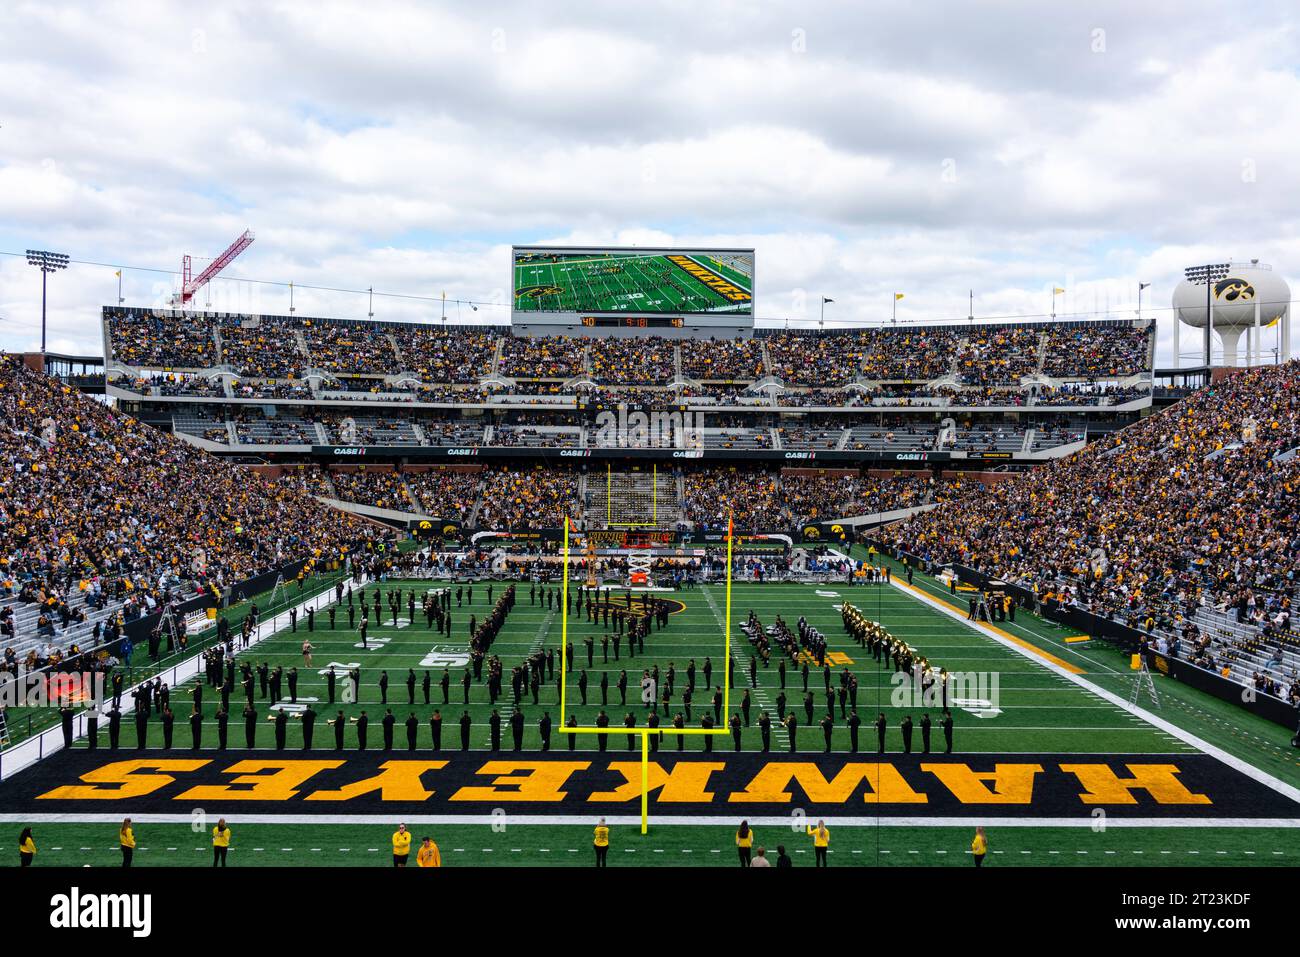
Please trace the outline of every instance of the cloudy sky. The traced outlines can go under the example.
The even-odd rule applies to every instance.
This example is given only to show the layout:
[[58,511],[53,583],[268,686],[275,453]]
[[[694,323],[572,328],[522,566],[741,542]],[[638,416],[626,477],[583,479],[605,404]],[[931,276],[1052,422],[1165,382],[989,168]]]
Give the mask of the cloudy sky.
[[49,348],[100,353],[98,308],[116,300],[119,263],[127,304],[159,304],[175,289],[182,255],[211,258],[248,227],[257,241],[200,300],[217,308],[284,313],[292,280],[299,315],[365,316],[368,289],[426,299],[376,295],[377,318],[435,319],[444,290],[453,321],[506,321],[511,243],[732,244],[757,248],[759,324],[815,322],[821,295],[832,297],[827,323],[886,321],[895,290],[902,322],[964,318],[972,289],[976,316],[1037,316],[1049,311],[1053,286],[1064,287],[1057,314],[1133,316],[1138,281],[1151,282],[1143,307],[1164,319],[1161,362],[1171,357],[1170,294],[1185,264],[1259,257],[1295,284],[1300,274],[1300,163],[1296,162],[1300,109],[1296,12],[1288,3],[1195,3],[809,3],[464,4],[394,3],[52,4],[14,1],[0,5],[0,254],[0,290],[0,348],[39,346],[40,279],[20,255],[28,248],[53,248],[84,262],[50,279]]

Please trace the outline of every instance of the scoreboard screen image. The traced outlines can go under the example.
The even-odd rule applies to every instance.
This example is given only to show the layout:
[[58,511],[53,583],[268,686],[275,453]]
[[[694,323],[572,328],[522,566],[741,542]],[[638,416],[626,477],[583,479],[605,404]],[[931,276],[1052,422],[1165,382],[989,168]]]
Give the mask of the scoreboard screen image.
[[588,325],[599,325],[594,316],[666,316],[713,315],[737,317],[753,317],[754,250],[602,248],[513,247],[512,254],[514,315],[577,314]]

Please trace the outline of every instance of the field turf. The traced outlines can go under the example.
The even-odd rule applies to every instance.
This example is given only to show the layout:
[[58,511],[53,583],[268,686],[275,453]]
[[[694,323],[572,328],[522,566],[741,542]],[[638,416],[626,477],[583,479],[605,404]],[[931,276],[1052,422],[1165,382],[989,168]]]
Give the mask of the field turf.
[[[889,724],[887,752],[902,750],[899,720],[921,709],[892,707],[890,675],[844,633],[837,605],[846,600],[949,671],[997,672],[1000,713],[982,716],[954,707],[954,750],[962,755],[1095,755],[1147,763],[1195,753],[1193,746],[1047,668],[1035,656],[1010,649],[895,587],[737,584],[732,594],[733,650],[738,667],[731,699],[733,712],[748,681],[749,649],[738,627],[752,608],[766,625],[779,613],[790,623],[802,615],[828,636],[836,672],[847,667],[859,678],[860,750],[875,754],[874,716],[883,711]],[[419,683],[410,706],[404,677],[432,652],[454,656],[465,651],[470,613],[482,618],[488,609],[486,586],[479,584],[472,605],[452,606],[454,634],[449,638],[427,628],[417,606],[417,621],[370,627],[371,649],[361,650],[343,609],[333,632],[321,613],[314,634],[284,632],[248,651],[251,661],[300,667],[299,696],[319,698],[316,748],[332,747],[323,679],[317,672],[332,663],[361,663],[363,678],[359,702],[342,706],[349,718],[366,709],[371,720],[370,748],[378,748],[383,705],[377,681],[382,670],[389,672],[388,702],[398,719],[397,749],[405,750],[402,722],[412,711],[421,721],[420,749],[428,749],[427,717],[435,706],[443,709],[443,749],[459,748],[457,719],[465,707],[474,719],[471,748],[488,750],[488,689],[476,682],[462,705],[461,666],[450,667],[450,703],[442,705],[440,666],[431,667],[432,704],[425,706]],[[1300,829],[1207,822],[1194,826],[1088,828],[1028,820],[991,829],[991,865],[1293,864],[1300,855]],[[663,595],[683,604],[664,631],[651,631],[644,656],[603,661],[599,639],[605,631],[574,612],[568,620],[578,666],[589,673],[588,704],[581,705],[573,674],[567,685],[569,712],[590,726],[601,708],[600,674],[609,674],[610,750],[627,756],[621,720],[630,710],[643,728],[646,714],[636,689],[642,667],[675,663],[678,676],[672,711],[680,710],[687,661],[712,656],[715,685],[722,681],[724,587],[715,585]],[[433,833],[448,865],[589,864],[591,824],[584,817],[540,823],[492,822],[485,816],[412,828]],[[237,836],[231,865],[386,865],[391,826],[350,821],[346,812],[308,823],[232,823]],[[1292,785],[1300,782],[1287,731],[1158,676],[1159,716]],[[860,808],[856,821],[833,827],[831,865],[967,865],[971,827],[943,823],[875,826]],[[735,865],[731,824],[670,822],[655,816],[652,803],[650,832],[615,823],[611,861],[614,865]],[[1066,644],[1066,631],[1024,613],[1000,629],[1074,666],[1099,687],[1127,698],[1134,679],[1123,655],[1100,643]],[[503,758],[511,758],[509,668],[536,648],[559,647],[561,620],[559,608],[530,603],[526,584],[492,649],[505,664]],[[38,864],[112,864],[117,858],[112,824],[37,820]],[[207,865],[207,838],[178,823],[141,823],[138,865]],[[537,718],[548,709],[554,722],[553,751],[567,752],[555,685],[545,683],[536,706],[525,696],[525,752],[538,747]],[[800,756],[823,752],[822,730],[804,721],[802,676],[792,668],[787,676],[788,707],[797,710]],[[756,827],[760,844],[785,843],[798,865],[812,865],[809,841],[799,832],[769,823]],[[752,714],[775,711],[779,682],[775,663],[759,670]],[[918,574],[917,591],[964,608],[965,598]],[[181,689],[173,693],[177,743],[188,742],[188,699]],[[826,712],[822,677],[814,665],[808,675],[818,721]],[[836,708],[832,748],[849,751],[849,733]],[[214,691],[204,694],[205,737],[215,740]],[[231,720],[230,758],[243,754],[243,725]],[[788,752],[788,734],[773,723],[773,756]],[[625,666],[629,676],[628,704],[621,705],[614,681]],[[299,645],[308,636],[316,648],[313,669],[305,670]],[[440,583],[400,581],[379,586],[421,592]],[[697,685],[692,727],[708,705],[708,693]],[[745,751],[761,748],[753,722],[741,735]],[[257,748],[272,748],[272,727],[259,721]],[[731,753],[731,737],[723,734],[713,740],[714,752]],[[290,722],[288,747],[301,748],[301,727]],[[595,637],[594,661],[588,668],[583,637]],[[687,736],[686,751],[704,750],[703,736]],[[123,721],[124,748],[134,741],[134,727]],[[672,730],[666,730],[663,751],[676,753]],[[595,739],[583,736],[578,751],[595,751]],[[161,745],[161,730],[154,722],[149,743]]]

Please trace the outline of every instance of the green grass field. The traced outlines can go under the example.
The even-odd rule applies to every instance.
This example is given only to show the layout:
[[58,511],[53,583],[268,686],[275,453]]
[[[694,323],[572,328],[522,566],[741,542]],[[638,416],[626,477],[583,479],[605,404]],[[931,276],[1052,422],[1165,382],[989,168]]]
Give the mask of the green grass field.
[[733,313],[750,314],[753,303],[752,262],[746,271],[740,264],[699,254],[671,258],[667,255],[607,254],[580,253],[538,257],[530,260],[515,260],[515,310],[535,312]]
[[[859,678],[860,750],[875,757],[874,715],[886,714],[890,756],[903,750],[899,723],[906,712],[918,720],[921,708],[892,706],[891,668],[883,668],[843,632],[838,604],[846,599],[927,656],[935,667],[999,675],[998,714],[954,707],[954,751],[978,763],[980,756],[1088,756],[1156,764],[1196,753],[1191,745],[1044,666],[1041,660],[1006,647],[897,588],[736,584],[732,595],[733,651],[738,666],[731,710],[749,683],[749,649],[739,627],[751,609],[768,625],[779,613],[792,624],[801,614],[828,636],[836,673],[848,667]],[[431,652],[453,656],[465,652],[469,615],[488,611],[486,586],[477,586],[472,605],[452,606],[454,633],[448,638],[428,629],[423,618],[370,628],[371,649],[362,651],[343,611],[333,632],[320,614],[314,634],[284,632],[248,651],[251,661],[300,667],[299,697],[320,699],[315,748],[333,747],[324,679],[316,672],[332,663],[360,663],[364,674],[358,702],[342,706],[349,719],[364,709],[371,719],[370,750],[380,747],[379,717],[391,706],[398,721],[395,759],[406,754],[402,721],[413,712],[421,722],[419,746],[427,757],[430,711],[443,709],[443,751],[460,749],[456,719],[467,709],[473,720],[471,749],[488,751],[490,702],[485,684],[473,683],[463,705],[460,667],[450,667],[450,702],[443,706],[440,667],[432,667],[432,702],[426,706],[419,682],[411,705],[404,679]],[[1075,820],[1010,821],[1015,809],[990,808],[990,816],[1005,822],[990,830],[991,863],[1046,865],[1294,864],[1300,853],[1300,829],[1234,821],[1151,827],[1090,827],[1086,807],[1069,811]],[[714,585],[672,594],[683,606],[664,631],[651,631],[644,656],[604,661],[599,640],[606,630],[575,613],[568,618],[577,667],[588,671],[588,703],[581,704],[573,674],[567,684],[568,712],[590,726],[601,709],[600,675],[608,674],[609,749],[626,762],[640,757],[628,754],[622,719],[630,710],[642,728],[647,714],[637,690],[642,667],[676,665],[679,678],[672,711],[680,710],[687,661],[713,657],[715,685],[722,682],[724,587]],[[580,814],[541,822],[505,817],[496,827],[483,815],[429,825],[412,824],[415,834],[433,833],[449,866],[590,864],[591,817]],[[350,820],[347,811],[304,822],[240,824],[237,806],[230,814],[237,838],[231,864],[387,865],[390,825]],[[963,866],[973,826],[905,821],[867,807],[832,817],[832,864]],[[1162,718],[1289,784],[1300,784],[1300,772],[1287,731],[1158,676]],[[697,823],[656,814],[652,803],[650,833],[615,822],[613,865],[735,865],[731,822]],[[1098,642],[1067,646],[1067,631],[1023,613],[1016,623],[998,623],[1006,633],[1082,670],[1097,687],[1127,698],[1134,679],[1123,655]],[[491,650],[505,665],[503,758],[511,758],[509,669],[535,649],[560,646],[560,609],[529,603],[527,586]],[[116,860],[115,827],[107,822],[37,820],[38,864],[109,864]],[[138,865],[208,865],[206,836],[181,823],[140,823]],[[568,756],[555,684],[542,684],[537,705],[524,696],[525,753],[539,747],[537,720],[545,709],[555,722],[552,750]],[[774,714],[780,685],[776,663],[758,670],[750,725],[741,734],[746,753],[761,749],[756,719],[762,709]],[[802,675],[792,668],[786,676],[788,706],[799,715],[799,757],[818,757],[824,749],[822,728],[805,722]],[[802,833],[767,820],[756,828],[759,844],[786,844],[798,865],[812,863],[810,842]],[[189,747],[188,697],[173,692],[177,746]],[[814,665],[809,676],[816,722],[826,713],[822,675]],[[917,575],[916,588],[943,601],[965,605],[940,584]],[[831,745],[837,754],[850,750],[849,733],[837,707]],[[204,693],[206,747],[215,744],[215,692]],[[245,754],[242,723],[231,720],[229,759]],[[772,756],[788,756],[789,734],[773,724]],[[124,720],[122,758],[135,758],[133,725]],[[258,752],[274,747],[271,724],[259,720]],[[316,646],[313,669],[305,670],[299,645],[305,636]],[[624,667],[629,677],[628,704],[621,703],[614,683]],[[691,727],[708,706],[708,694],[697,686]],[[427,589],[439,583],[387,581],[380,588]],[[719,734],[712,743],[719,757],[732,752],[732,737]],[[707,747],[703,736],[687,736],[684,750],[697,753]],[[290,721],[288,749],[301,749],[301,728]],[[675,755],[678,748],[667,718],[663,751]],[[595,736],[579,736],[580,758],[595,750]],[[390,680],[385,706],[377,682],[383,669]],[[156,720],[150,730],[150,747],[162,745]],[[597,639],[590,667],[582,640]],[[243,703],[238,688],[231,707],[236,716]],[[936,724],[934,745],[943,750]]]

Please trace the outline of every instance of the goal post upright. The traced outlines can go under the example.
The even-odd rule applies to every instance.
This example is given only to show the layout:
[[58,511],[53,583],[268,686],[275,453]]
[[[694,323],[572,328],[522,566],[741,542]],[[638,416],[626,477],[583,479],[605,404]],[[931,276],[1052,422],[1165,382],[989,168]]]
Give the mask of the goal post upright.
[[[562,564],[562,593],[560,599],[561,627],[560,734],[610,734],[610,729],[591,726],[567,726],[568,613],[570,546],[570,517],[564,518]],[[646,727],[630,731],[641,736],[641,834],[648,834],[649,740],[651,734],[670,733],[683,736],[724,735],[728,733],[725,720],[721,726],[712,728],[673,728],[668,731]],[[730,643],[733,521],[729,513],[727,543],[727,563],[724,626],[724,713],[730,714],[730,688],[732,677]]]

